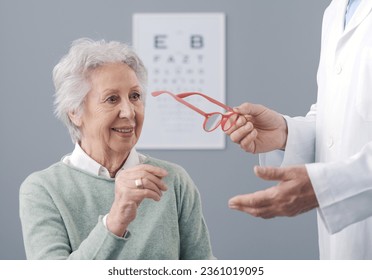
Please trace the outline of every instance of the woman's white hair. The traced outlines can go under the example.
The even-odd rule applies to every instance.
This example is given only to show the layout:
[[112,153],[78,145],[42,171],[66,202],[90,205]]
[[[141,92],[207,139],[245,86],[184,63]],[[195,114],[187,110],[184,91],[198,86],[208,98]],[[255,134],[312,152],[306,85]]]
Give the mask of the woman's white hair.
[[135,73],[138,79],[143,92],[143,97],[145,101],[145,97],[147,82],[147,72],[141,60],[136,54],[128,45],[115,41],[105,42],[104,40],[96,41],[86,38],[74,40],[69,51],[53,69],[53,78],[55,89],[55,116],[59,119],[67,126],[71,137],[74,143],[81,139],[81,134],[80,130],[69,118],[69,112],[74,112],[77,116],[81,116],[83,109],[83,105],[85,97],[91,88],[89,80],[89,75],[91,71],[107,63],[123,63],[129,66]]

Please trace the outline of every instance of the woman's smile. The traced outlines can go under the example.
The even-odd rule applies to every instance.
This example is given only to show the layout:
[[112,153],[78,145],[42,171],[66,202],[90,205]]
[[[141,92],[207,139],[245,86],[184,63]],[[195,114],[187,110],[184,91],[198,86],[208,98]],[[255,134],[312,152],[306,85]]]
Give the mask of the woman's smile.
[[134,133],[135,129],[135,127],[133,126],[125,126],[123,127],[115,127],[111,129],[113,131],[118,135],[121,137],[132,137]]

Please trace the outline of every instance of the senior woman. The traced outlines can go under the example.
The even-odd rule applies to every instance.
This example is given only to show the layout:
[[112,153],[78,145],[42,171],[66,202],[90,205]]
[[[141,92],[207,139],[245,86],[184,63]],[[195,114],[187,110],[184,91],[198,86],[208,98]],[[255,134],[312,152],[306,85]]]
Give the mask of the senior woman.
[[185,170],[177,165],[138,153],[134,147],[140,136],[144,120],[144,105],[147,74],[142,62],[127,45],[116,42],[94,41],[86,38],[74,41],[69,51],[54,68],[53,75],[56,90],[55,111],[58,118],[67,126],[75,146],[73,152],[48,168],[30,175],[23,183],[20,190],[20,215],[27,259],[213,259],[207,228],[202,213],[198,190]]

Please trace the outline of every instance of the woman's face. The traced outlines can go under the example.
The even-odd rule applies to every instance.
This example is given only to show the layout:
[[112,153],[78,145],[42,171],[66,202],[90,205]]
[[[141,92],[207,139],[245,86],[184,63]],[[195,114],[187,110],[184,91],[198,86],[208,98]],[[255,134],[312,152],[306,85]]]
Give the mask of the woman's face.
[[144,97],[135,73],[130,67],[125,64],[119,63],[111,63],[99,67],[92,72],[90,77],[91,89],[84,101],[83,113],[80,119],[80,127],[82,134],[81,145],[86,152],[94,157],[95,153],[103,153],[109,156],[113,152],[117,155],[124,155],[129,152],[139,139],[143,125],[144,119]]

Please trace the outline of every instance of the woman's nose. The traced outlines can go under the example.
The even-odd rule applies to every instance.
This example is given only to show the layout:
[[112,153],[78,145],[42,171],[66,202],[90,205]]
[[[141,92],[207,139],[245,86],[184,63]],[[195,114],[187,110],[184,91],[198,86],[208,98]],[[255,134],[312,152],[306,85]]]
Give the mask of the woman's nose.
[[119,115],[120,118],[124,118],[133,119],[135,115],[134,105],[132,103],[125,101],[121,103]]

